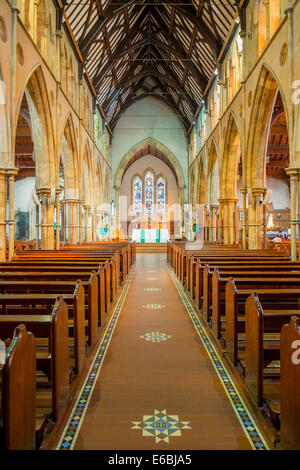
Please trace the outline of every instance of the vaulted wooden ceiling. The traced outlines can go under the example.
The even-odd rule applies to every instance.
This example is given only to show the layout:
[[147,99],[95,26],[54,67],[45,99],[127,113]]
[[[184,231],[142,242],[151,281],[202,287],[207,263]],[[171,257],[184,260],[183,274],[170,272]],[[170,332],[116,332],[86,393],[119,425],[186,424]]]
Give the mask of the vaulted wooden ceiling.
[[203,93],[216,67],[216,61],[231,27],[237,8],[235,0],[93,0],[69,0],[64,2],[64,11],[85,62],[86,69],[97,93],[99,102],[106,116],[106,121],[113,130],[122,112],[137,100],[149,95],[154,96],[171,106],[181,118],[186,128],[189,128],[203,97]]

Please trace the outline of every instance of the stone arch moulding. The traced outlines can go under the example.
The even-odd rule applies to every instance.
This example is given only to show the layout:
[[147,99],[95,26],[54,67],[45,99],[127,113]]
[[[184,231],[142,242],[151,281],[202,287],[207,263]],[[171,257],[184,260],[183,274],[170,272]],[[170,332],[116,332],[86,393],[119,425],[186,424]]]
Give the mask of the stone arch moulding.
[[203,157],[201,155],[199,160],[198,167],[197,189],[196,192],[196,203],[199,204],[205,204],[206,200],[206,179],[207,175]]
[[93,202],[93,173],[92,156],[90,144],[88,138],[87,138],[83,147],[82,168],[82,199],[86,202],[84,203],[90,205],[94,203]]
[[52,116],[44,74],[41,65],[37,64],[28,74],[25,80],[19,96],[15,110],[15,121],[13,127],[13,132],[12,141],[14,144],[16,137],[16,132],[17,122],[21,107],[22,100],[25,92],[29,108],[32,125],[32,133],[34,144],[36,160],[36,182],[37,188],[46,187],[50,188],[55,187],[57,178],[56,177],[58,169],[56,167],[54,137]]
[[292,147],[289,142],[292,142],[290,132],[288,107],[285,96],[278,78],[270,66],[263,63],[259,76],[255,92],[250,118],[247,136],[247,152],[246,156],[247,182],[248,187],[259,188],[263,188],[265,184],[266,151],[270,125],[271,121],[271,114],[276,96],[277,90],[279,90],[282,100],[287,123],[288,139],[290,151],[290,165],[294,165]]
[[125,155],[122,159],[120,163],[116,172],[114,183],[114,187],[118,189],[121,187],[122,178],[126,171],[133,162],[140,158],[149,154],[156,157],[160,159],[169,166],[174,175],[179,188],[180,189],[185,189],[185,182],[183,172],[181,167],[177,159],[173,153],[165,146],[156,140],[151,138],[148,138],[132,147]]
[[239,157],[241,150],[241,135],[238,126],[236,117],[231,110],[228,120],[226,130],[224,147],[223,156],[220,174],[220,195],[224,198],[232,198],[236,196],[236,190],[237,170],[239,161]]
[[207,181],[207,188],[208,204],[217,204],[217,200],[219,196],[219,182],[220,178],[219,169],[219,153],[215,138],[213,138],[210,143],[209,152],[208,162]]
[[70,199],[79,197],[79,167],[78,154],[77,141],[75,135],[75,131],[73,119],[71,113],[67,114],[60,139],[58,150],[59,149],[58,157],[60,157],[61,152],[63,152],[64,179],[65,181],[65,197]]

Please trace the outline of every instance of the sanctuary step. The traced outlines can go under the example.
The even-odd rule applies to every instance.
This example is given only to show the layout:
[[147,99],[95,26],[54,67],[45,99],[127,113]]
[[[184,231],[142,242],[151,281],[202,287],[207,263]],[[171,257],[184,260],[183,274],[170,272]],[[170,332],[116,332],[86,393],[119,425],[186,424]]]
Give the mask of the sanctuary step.
[[136,253],[167,253],[167,244],[165,243],[137,243],[135,244],[136,248]]

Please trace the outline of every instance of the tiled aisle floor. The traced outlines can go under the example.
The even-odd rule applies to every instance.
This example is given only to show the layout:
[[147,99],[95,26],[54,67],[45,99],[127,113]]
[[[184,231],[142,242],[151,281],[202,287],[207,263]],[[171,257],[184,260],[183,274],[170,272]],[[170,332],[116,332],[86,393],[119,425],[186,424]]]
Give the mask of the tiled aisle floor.
[[139,254],[137,258],[136,269],[112,336],[107,352],[81,427],[73,419],[78,431],[74,449],[251,449],[250,443],[246,436],[211,362],[207,353],[180,297],[166,266],[166,255]]

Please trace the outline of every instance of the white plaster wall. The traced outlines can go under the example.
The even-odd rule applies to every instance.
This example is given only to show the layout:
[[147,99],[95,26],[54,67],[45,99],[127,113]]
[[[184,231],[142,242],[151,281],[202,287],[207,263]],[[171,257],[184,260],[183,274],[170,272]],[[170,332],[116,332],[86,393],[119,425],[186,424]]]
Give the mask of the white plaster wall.
[[18,211],[29,212],[29,239],[34,239],[36,236],[36,225],[35,227],[36,219],[35,221],[36,213],[36,206],[33,200],[32,195],[32,191],[35,187],[36,181],[34,177],[28,177],[21,180],[15,182],[15,190],[14,207],[15,213]]
[[188,159],[187,142],[184,127],[180,120],[170,107],[152,97],[148,97],[135,103],[126,110],[119,120],[114,131],[111,149],[113,180],[117,169],[122,159],[131,148],[140,142],[147,138],[152,138],[164,145],[175,155],[183,170],[186,185],[187,185],[188,165]]
[[[180,210],[178,204],[178,188],[176,180],[173,173],[167,165],[159,159],[153,156],[149,155],[141,158],[134,162],[127,170],[123,178],[121,186],[120,195],[127,198],[127,210],[130,210],[132,197],[132,179],[134,175],[138,174],[143,178],[144,171],[149,168],[153,170],[155,177],[161,174],[164,176],[167,182],[167,204],[166,223],[169,224],[170,214],[171,209],[174,213],[174,233],[178,232],[178,223],[180,228]],[[124,211],[120,210],[120,218],[124,220]],[[122,208],[126,207],[124,199],[122,201]],[[143,185],[143,193],[144,191],[144,183]],[[148,219],[145,216],[145,221]]]
[[15,197],[14,201],[15,207],[14,206],[15,211],[19,211],[18,210],[26,212],[30,210],[32,207],[33,202],[32,197],[32,191],[35,186],[35,177],[28,177],[21,180],[15,182]]
[[288,182],[281,179],[267,176],[267,187],[272,190],[272,194],[270,202],[272,202],[274,209],[290,209],[290,191]]

